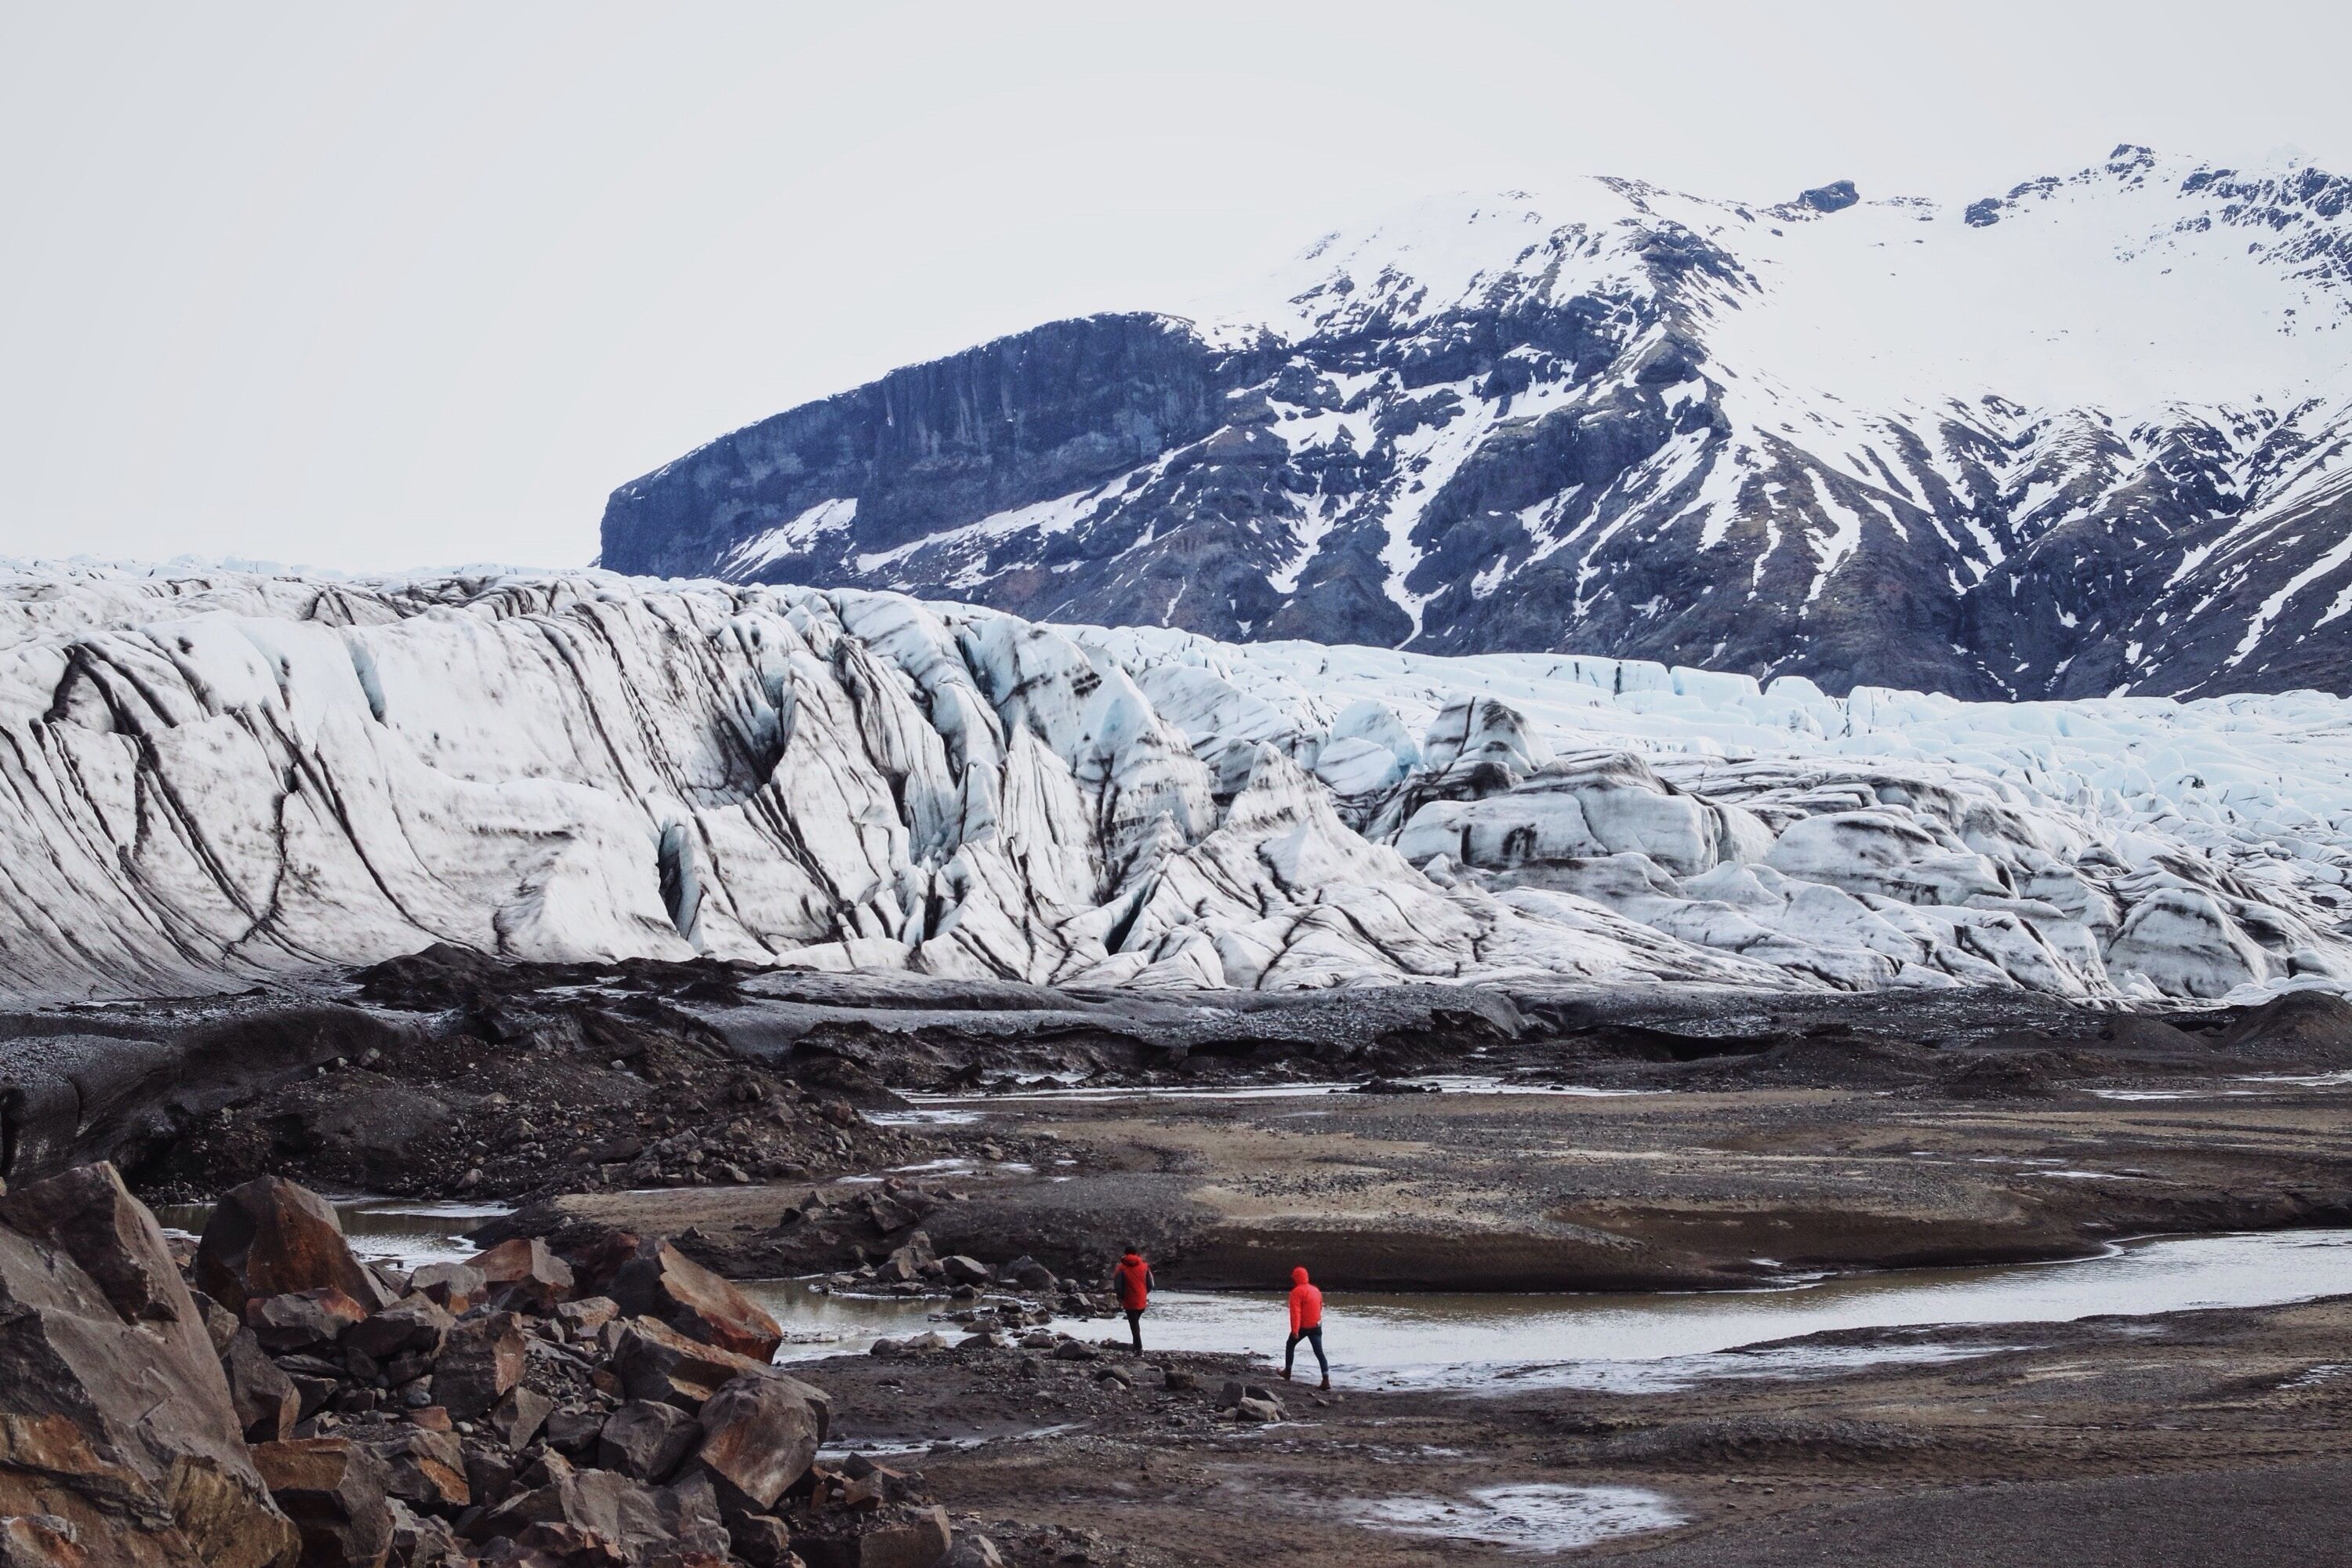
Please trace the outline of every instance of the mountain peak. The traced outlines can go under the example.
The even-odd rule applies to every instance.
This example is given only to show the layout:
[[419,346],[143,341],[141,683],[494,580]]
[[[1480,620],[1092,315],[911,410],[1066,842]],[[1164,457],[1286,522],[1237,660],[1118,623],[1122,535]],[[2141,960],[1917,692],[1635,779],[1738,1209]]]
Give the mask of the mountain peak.
[[607,565],[971,597],[1040,618],[1174,626],[1229,638],[1301,637],[1457,651],[1599,651],[1847,687],[1867,679],[1988,697],[2346,687],[2352,675],[2352,381],[2344,370],[2352,294],[2352,184],[2304,163],[2231,171],[2123,142],[2103,162],[1960,204],[1864,194],[1839,179],[1776,207],[1687,195],[1625,176],[1571,180],[1557,190],[1444,194],[1317,240],[1257,296],[1201,326],[1158,315],[1054,323],[761,423],[616,492],[604,524]]

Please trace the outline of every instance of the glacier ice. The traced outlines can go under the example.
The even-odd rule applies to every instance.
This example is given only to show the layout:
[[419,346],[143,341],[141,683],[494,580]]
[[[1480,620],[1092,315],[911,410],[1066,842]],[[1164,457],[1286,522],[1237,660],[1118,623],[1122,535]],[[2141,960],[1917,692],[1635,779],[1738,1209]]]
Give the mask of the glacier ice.
[[1780,987],[2015,986],[2070,997],[2207,1000],[2352,979],[2352,701],[2316,695],[1987,704],[1866,688],[1834,700],[1811,686],[1589,657],[1420,655],[1295,643],[1223,645],[1176,631],[1038,626],[1003,613],[872,592],[643,580],[594,572],[331,580],[252,572],[23,565],[0,574],[0,986],[25,998],[137,995],[244,984],[452,942],[520,959],[716,958],[1101,986],[1288,988],[1506,975]]

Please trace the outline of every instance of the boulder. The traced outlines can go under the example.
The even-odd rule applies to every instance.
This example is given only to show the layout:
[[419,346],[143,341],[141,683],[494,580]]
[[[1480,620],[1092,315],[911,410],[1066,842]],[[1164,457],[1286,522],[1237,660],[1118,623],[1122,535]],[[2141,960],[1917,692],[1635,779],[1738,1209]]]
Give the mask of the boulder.
[[606,1292],[625,1313],[654,1318],[689,1338],[765,1363],[772,1358],[783,1337],[777,1321],[729,1282],[688,1258],[666,1239],[656,1238],[644,1242],[614,1276]]
[[233,1311],[242,1313],[249,1298],[335,1288],[370,1311],[391,1302],[381,1282],[352,1256],[332,1207],[316,1194],[281,1177],[263,1176],[230,1191],[218,1201],[198,1244],[195,1271],[198,1287]]
[[463,1533],[477,1542],[509,1537],[528,1541],[534,1527],[565,1527],[600,1538],[616,1549],[622,1563],[646,1563],[661,1554],[703,1552],[724,1561],[729,1543],[709,1481],[703,1477],[659,1489],[609,1470],[576,1471],[560,1461],[545,1467],[543,1483],[519,1492],[467,1522]]
[[449,1523],[438,1518],[420,1515],[395,1498],[389,1503],[394,1520],[392,1558],[404,1568],[472,1568],[475,1558],[462,1548]]
[[956,1536],[948,1554],[940,1560],[936,1568],[1004,1568],[1004,1560],[992,1541],[986,1536],[968,1533]]
[[609,1418],[608,1412],[599,1408],[562,1405],[551,1412],[546,1421],[543,1436],[548,1445],[575,1460],[581,1460],[593,1452]]
[[248,1297],[245,1309],[246,1321],[264,1349],[274,1355],[320,1352],[337,1343],[345,1330],[363,1320],[368,1310],[339,1288],[327,1287],[291,1293]]
[[238,1326],[219,1355],[237,1424],[247,1444],[284,1440],[302,1415],[300,1395],[290,1378],[266,1354],[251,1330]]
[[692,1413],[736,1376],[767,1371],[768,1363],[697,1341],[650,1318],[636,1318],[605,1325],[611,1351],[608,1363],[627,1398],[659,1401]]
[[1198,1376],[1192,1372],[1175,1367],[1162,1368],[1162,1387],[1169,1392],[1181,1392],[1197,1390],[1200,1385]]
[[614,1470],[652,1484],[665,1480],[703,1438],[697,1418],[670,1404],[633,1398],[605,1420],[597,1442],[595,1464],[600,1468]]
[[356,1351],[379,1363],[390,1363],[405,1354],[415,1354],[429,1362],[437,1356],[456,1322],[450,1312],[425,1294],[414,1291],[393,1305],[345,1328],[340,1341],[345,1351]]
[[1282,1405],[1275,1400],[1244,1397],[1234,1408],[1238,1417],[1244,1421],[1258,1423],[1271,1423],[1284,1419],[1286,1413]]
[[570,1264],[551,1252],[542,1238],[515,1237],[491,1247],[467,1261],[469,1266],[480,1271],[493,1292],[509,1293],[517,1305],[528,1303],[544,1313],[573,1294],[575,1275]]
[[562,1303],[556,1309],[555,1317],[572,1335],[590,1335],[621,1315],[618,1304],[606,1296],[593,1296]]
[[836,1521],[849,1530],[828,1529],[823,1535],[803,1532],[793,1536],[793,1548],[809,1568],[937,1568],[951,1546],[952,1535],[943,1508],[902,1506],[863,1516],[840,1516]]
[[736,1379],[719,1391],[698,1412],[699,1439],[694,1454],[699,1465],[730,1484],[763,1511],[808,1470],[826,1426],[819,1405],[805,1395],[806,1385],[783,1376],[753,1375]]
[[421,1293],[453,1314],[462,1314],[484,1300],[488,1293],[488,1281],[481,1270],[467,1263],[438,1262],[424,1265],[411,1275],[409,1284],[412,1292]]
[[520,1451],[533,1440],[553,1408],[553,1400],[522,1384],[509,1389],[482,1419],[488,1429],[511,1450]]
[[404,1422],[352,1428],[352,1439],[368,1448],[385,1468],[387,1494],[425,1515],[453,1514],[473,1501],[462,1447],[454,1434],[421,1428]]
[[69,1521],[52,1515],[21,1516],[0,1517],[0,1568],[95,1568],[95,1561],[80,1543],[79,1533]]
[[635,1234],[617,1229],[602,1229],[576,1241],[562,1241],[559,1255],[572,1268],[576,1291],[583,1297],[605,1294],[617,1273],[635,1258],[642,1242]]
[[[289,1562],[297,1544],[293,1528],[272,1502],[247,1449],[225,1372],[202,1312],[179,1275],[154,1216],[128,1194],[111,1165],[73,1170],[14,1190],[0,1220],[0,1518],[59,1519],[91,1562],[129,1568],[257,1568]],[[29,1551],[47,1526],[19,1532]]]
[[156,1226],[152,1213],[130,1194],[111,1163],[79,1166],[0,1195],[0,1221],[24,1237],[52,1247],[79,1265],[125,1321],[173,1321],[178,1310],[194,1306],[166,1248],[149,1248],[145,1234]]
[[368,1449],[340,1436],[259,1445],[253,1451],[254,1461],[277,1503],[300,1531],[300,1568],[382,1568],[392,1546],[393,1517],[387,1500],[387,1467]]
[[442,1351],[434,1363],[433,1396],[457,1420],[473,1420],[487,1413],[520,1381],[525,1357],[525,1339],[520,1320],[511,1312],[500,1312],[458,1321],[446,1336]]
[[950,1284],[982,1286],[990,1282],[992,1274],[985,1265],[967,1256],[952,1255],[939,1260]]
[[765,1513],[738,1512],[724,1519],[732,1554],[756,1568],[787,1568],[793,1561],[790,1529],[782,1519]]

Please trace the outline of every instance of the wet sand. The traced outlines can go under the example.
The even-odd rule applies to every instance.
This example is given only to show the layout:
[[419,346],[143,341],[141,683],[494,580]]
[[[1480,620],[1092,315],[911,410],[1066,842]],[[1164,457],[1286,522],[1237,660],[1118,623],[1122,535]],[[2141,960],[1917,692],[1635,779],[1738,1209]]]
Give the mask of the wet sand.
[[[932,1128],[934,1139],[969,1162],[952,1179],[970,1199],[931,1211],[923,1221],[936,1248],[997,1261],[1024,1253],[1091,1279],[1125,1239],[1145,1242],[1166,1284],[1192,1288],[1263,1287],[1302,1263],[1334,1288],[1386,1290],[1567,1290],[1742,1288],[1793,1272],[2010,1262],[2086,1256],[2119,1237],[2352,1224],[2352,1146],[2341,1134],[2352,1103],[2351,1085],[2257,1083],[2225,1075],[2166,1089],[2174,1100],[2117,1100],[2086,1092],[1994,1104],[1847,1089],[1765,1089],[1580,1097],[1554,1094],[1312,1094],[1284,1098],[1011,1099],[976,1102],[979,1122]],[[770,1188],[586,1194],[561,1199],[560,1213],[650,1232],[699,1227],[711,1259],[740,1278],[790,1271],[771,1248],[771,1228],[787,1198]],[[989,1162],[989,1141],[1016,1138],[1065,1151],[1045,1163]]]
[[[2050,1325],[1833,1336],[1816,1349],[1932,1345],[1950,1357],[1642,1392],[1492,1388],[1477,1393],[1341,1391],[1331,1400],[1276,1382],[1292,1419],[1256,1428],[1218,1420],[1205,1394],[1162,1392],[1147,1373],[1131,1393],[1098,1380],[1094,1363],[1042,1362],[1024,1373],[1017,1352],[945,1352],[916,1362],[837,1357],[805,1369],[839,1396],[852,1447],[862,1435],[977,1444],[908,1456],[951,1508],[987,1521],[1023,1521],[999,1533],[1004,1545],[1038,1528],[1097,1531],[1092,1562],[1139,1564],[1343,1560],[1364,1564],[1547,1561],[1570,1551],[1615,1562],[1698,1564],[2317,1563],[2342,1561],[2352,1502],[2352,1300],[2286,1307]],[[1553,1502],[1513,1542],[1480,1493],[1525,1500]],[[1242,1363],[1181,1356],[1208,1386]],[[1439,1537],[1402,1528],[1415,1519],[1447,1531]]]

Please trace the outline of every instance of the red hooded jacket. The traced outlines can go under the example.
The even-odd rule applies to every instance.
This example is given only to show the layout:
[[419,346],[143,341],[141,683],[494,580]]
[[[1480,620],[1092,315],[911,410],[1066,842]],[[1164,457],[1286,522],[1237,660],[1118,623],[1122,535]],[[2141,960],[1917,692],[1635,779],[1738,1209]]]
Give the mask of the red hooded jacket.
[[1294,1335],[1320,1325],[1323,1315],[1323,1296],[1319,1289],[1308,1281],[1308,1272],[1303,1266],[1292,1270],[1293,1286],[1288,1297],[1290,1329]]
[[1119,1301],[1123,1310],[1139,1311],[1147,1309],[1151,1279],[1150,1266],[1139,1254],[1131,1251],[1123,1255],[1115,1270]]

